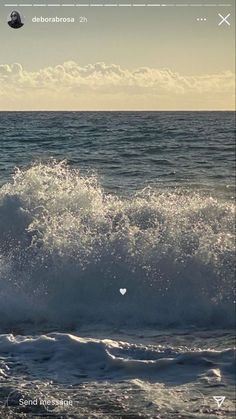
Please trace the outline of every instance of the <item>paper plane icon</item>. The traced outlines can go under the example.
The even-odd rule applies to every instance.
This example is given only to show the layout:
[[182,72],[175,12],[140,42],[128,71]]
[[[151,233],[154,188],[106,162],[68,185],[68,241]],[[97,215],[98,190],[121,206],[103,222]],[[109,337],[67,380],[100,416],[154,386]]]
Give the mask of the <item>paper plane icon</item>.
[[217,404],[218,408],[220,408],[224,402],[226,397],[224,396],[213,396],[213,398]]

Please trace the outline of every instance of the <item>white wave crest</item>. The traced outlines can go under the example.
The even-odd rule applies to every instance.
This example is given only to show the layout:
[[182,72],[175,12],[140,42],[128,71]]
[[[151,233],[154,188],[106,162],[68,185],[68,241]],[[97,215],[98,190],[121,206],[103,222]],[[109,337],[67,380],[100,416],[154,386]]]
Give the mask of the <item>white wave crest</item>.
[[[0,322],[3,326],[7,324],[26,321],[56,323],[70,326],[93,321],[100,321],[117,325],[130,324],[165,324],[178,325],[195,324],[205,326],[231,326],[234,321],[234,298],[232,291],[234,276],[234,208],[232,203],[196,193],[178,190],[174,191],[160,191],[148,188],[127,199],[107,194],[102,190],[96,176],[85,177],[77,170],[73,170],[64,162],[59,163],[54,161],[47,164],[36,164],[26,170],[17,170],[12,181],[0,189]],[[122,297],[119,288],[127,288],[127,293]]]

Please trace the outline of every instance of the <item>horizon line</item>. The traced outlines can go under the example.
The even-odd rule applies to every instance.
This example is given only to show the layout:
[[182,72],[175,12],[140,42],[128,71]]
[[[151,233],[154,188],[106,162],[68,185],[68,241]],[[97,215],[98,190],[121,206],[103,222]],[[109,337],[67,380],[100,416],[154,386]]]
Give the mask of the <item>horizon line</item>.
[[20,109],[11,110],[3,109],[5,110],[0,109],[0,113],[7,112],[85,112],[137,112],[235,112],[236,110],[236,109],[183,109],[165,109],[167,110],[149,109],[144,110],[142,109],[128,109],[124,110],[120,109],[121,110],[113,109],[95,110],[97,109],[87,110],[72,109],[70,110],[44,109],[34,110],[24,109],[18,110]]

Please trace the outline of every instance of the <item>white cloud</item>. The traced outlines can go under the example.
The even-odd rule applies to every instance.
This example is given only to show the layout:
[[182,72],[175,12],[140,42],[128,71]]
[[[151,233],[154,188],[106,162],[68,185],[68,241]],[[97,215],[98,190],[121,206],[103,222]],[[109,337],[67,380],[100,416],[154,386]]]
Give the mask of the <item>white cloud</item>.
[[72,86],[77,88],[86,86],[89,89],[98,89],[119,87],[119,89],[133,87],[147,89],[153,88],[156,91],[171,91],[175,93],[184,93],[188,91],[209,91],[216,89],[223,92],[234,87],[234,75],[229,70],[218,74],[199,76],[182,76],[178,73],[167,69],[162,70],[144,67],[133,70],[123,69],[119,66],[114,64],[108,65],[101,63],[92,64],[82,67],[71,61],[54,67],[47,67],[34,72],[29,72],[23,69],[21,65],[16,63],[11,65],[0,65],[0,82],[7,85],[13,85],[19,89],[31,88],[40,89],[44,88],[47,89],[70,89]]
[[194,100],[198,101],[200,96],[206,101],[214,97],[219,101],[221,95],[225,95],[228,101],[233,101],[234,83],[234,74],[230,71],[213,74],[190,76],[185,76],[167,69],[160,69],[143,67],[131,70],[114,64],[97,63],[87,65],[82,67],[77,62],[69,61],[60,65],[43,68],[37,71],[28,71],[17,63],[10,65],[0,65],[0,100],[3,103],[7,96],[11,94],[11,101],[16,101],[24,95],[28,99],[38,97],[42,102],[45,97],[45,103],[49,101],[49,96],[56,100],[56,96],[63,98],[68,102],[68,96],[75,107],[77,98],[78,101],[84,95],[89,95],[94,98],[94,94],[100,100],[104,101],[106,96],[112,96],[115,101],[119,96],[124,102],[124,97],[138,96],[141,100],[141,97],[149,97],[151,101],[156,100],[161,98],[165,101],[172,103],[174,97],[182,102],[185,96],[187,103]]

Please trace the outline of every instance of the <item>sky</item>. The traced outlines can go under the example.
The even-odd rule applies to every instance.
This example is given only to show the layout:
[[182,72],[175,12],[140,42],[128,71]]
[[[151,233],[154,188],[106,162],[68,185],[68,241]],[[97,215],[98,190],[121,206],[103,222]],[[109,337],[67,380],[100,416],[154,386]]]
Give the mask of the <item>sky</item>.
[[[235,69],[234,6],[210,6],[214,1],[204,2],[204,7],[196,6],[200,1],[188,2],[167,1],[168,6],[148,7],[120,7],[33,6],[44,2],[35,0],[32,7],[6,6],[2,2],[0,8],[0,91],[0,110],[233,110],[235,105],[234,90]],[[14,9],[18,10],[24,18],[24,27],[17,30],[11,28],[7,25],[8,15]],[[66,17],[75,19],[75,23],[33,23],[31,19],[35,17]],[[219,26],[220,20],[219,12],[223,16],[231,14],[229,18],[230,26],[224,22]],[[65,0],[63,4],[82,4],[82,0]],[[60,0],[50,0],[50,4],[62,4]],[[88,22],[80,23],[80,17],[85,17]],[[170,6],[174,4],[188,4],[188,6]],[[113,0],[108,0],[105,4],[115,4]],[[26,0],[22,0],[21,5],[30,3]],[[104,4],[102,0],[90,2]],[[148,4],[157,4],[154,0],[150,0]],[[119,1],[125,3],[130,4],[129,0]],[[144,2],[137,0],[135,4]]]

